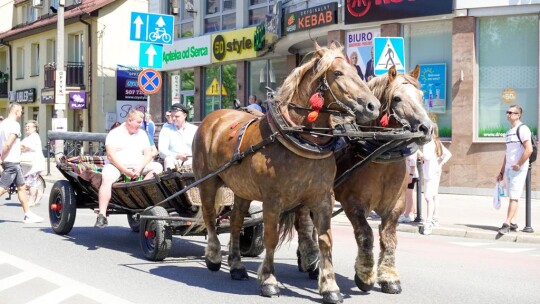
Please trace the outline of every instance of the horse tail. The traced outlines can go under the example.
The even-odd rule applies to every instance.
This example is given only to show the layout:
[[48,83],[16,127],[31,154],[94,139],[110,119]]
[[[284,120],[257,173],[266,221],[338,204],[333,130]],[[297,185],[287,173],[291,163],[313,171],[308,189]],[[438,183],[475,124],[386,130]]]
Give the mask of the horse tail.
[[278,247],[282,245],[282,244],[286,242],[290,242],[293,239],[294,235],[295,222],[296,218],[295,213],[294,211],[289,211],[285,212],[280,215],[279,224],[279,238]]
[[[216,190],[216,195],[214,201],[214,208],[217,215],[221,214],[224,208],[229,205],[234,201],[234,195],[230,189],[224,185],[222,185]],[[197,213],[194,218],[194,220],[185,232],[186,236],[192,230],[196,233],[200,233],[206,229],[206,226],[203,217],[202,207],[200,207]]]

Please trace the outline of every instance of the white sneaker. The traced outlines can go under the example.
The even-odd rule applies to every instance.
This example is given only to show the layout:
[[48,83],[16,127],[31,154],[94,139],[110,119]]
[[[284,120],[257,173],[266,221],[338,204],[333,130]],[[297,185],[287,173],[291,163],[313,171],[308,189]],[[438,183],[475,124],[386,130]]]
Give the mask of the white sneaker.
[[423,234],[426,235],[430,235],[432,233],[432,229],[433,227],[432,223],[426,223],[425,225],[424,223]]
[[26,212],[23,222],[27,224],[30,223],[39,223],[43,221],[44,219],[41,217],[31,212],[28,212],[27,214]]
[[398,220],[398,223],[411,223],[411,219],[409,217],[402,215],[401,214]]
[[438,217],[433,217],[431,221],[432,225],[435,227],[439,227],[440,225]]
[[369,215],[367,216],[369,217],[373,220],[381,219],[381,218],[375,211],[371,211]]

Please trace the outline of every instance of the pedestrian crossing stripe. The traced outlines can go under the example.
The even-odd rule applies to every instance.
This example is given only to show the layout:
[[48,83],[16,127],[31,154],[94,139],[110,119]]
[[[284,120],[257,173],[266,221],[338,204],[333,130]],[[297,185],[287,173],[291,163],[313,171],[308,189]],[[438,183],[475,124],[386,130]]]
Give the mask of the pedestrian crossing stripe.
[[374,37],[374,59],[376,63],[374,67],[374,71],[377,76],[386,74],[391,67],[395,65],[397,72],[401,73],[405,73],[404,43],[403,37]]

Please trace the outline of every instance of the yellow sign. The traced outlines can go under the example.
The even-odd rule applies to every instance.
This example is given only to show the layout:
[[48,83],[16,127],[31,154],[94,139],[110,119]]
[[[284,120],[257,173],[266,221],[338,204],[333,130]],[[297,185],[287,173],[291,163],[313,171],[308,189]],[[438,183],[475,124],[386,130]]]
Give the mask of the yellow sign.
[[249,28],[221,33],[212,35],[212,56],[213,62],[222,62],[247,59],[256,57],[257,53],[254,46],[254,39],[256,27]]
[[208,87],[206,91],[206,95],[209,96],[219,96],[221,90],[221,95],[223,96],[227,96],[227,92],[226,91],[225,86],[219,84],[217,79],[215,77],[214,79],[210,85]]
[[510,88],[507,88],[503,90],[502,95],[502,100],[507,103],[511,103],[514,102],[517,96],[517,94],[514,89]]

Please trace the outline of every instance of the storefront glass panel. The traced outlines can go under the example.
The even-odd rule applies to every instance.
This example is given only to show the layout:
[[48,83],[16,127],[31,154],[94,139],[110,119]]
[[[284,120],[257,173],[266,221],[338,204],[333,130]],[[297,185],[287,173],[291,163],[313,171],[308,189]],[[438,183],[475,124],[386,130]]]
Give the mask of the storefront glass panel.
[[534,133],[537,133],[538,119],[537,115],[538,109],[538,15],[524,15],[522,16],[503,16],[479,18],[478,25],[479,98],[478,105],[476,139],[481,141],[504,140],[504,135],[509,127],[505,112],[510,104],[519,104],[523,109],[522,122],[528,125]]
[[203,117],[216,110],[220,109],[233,108],[233,102],[236,97],[237,75],[237,68],[235,63],[227,65],[208,67],[204,69],[204,91]]
[[[449,139],[452,135],[452,105],[451,101],[452,83],[451,75],[452,67],[452,21],[436,21],[434,22],[424,22],[404,25],[404,31],[405,53],[407,72],[411,71],[418,65],[429,65],[446,66],[445,83],[438,84],[437,90],[443,89],[445,93],[444,100],[437,100],[443,106],[436,109],[430,108],[428,102],[426,102],[426,109],[429,113],[430,117],[438,124],[440,137]],[[423,85],[421,89],[425,92],[430,89],[427,85]],[[421,76],[419,81],[422,83]]]
[[286,58],[273,58],[275,59],[252,61],[249,64],[250,86],[249,95],[255,95],[264,102],[266,99],[267,93],[266,86],[276,90],[282,85],[285,78],[289,75],[290,71],[287,67],[287,63]]

